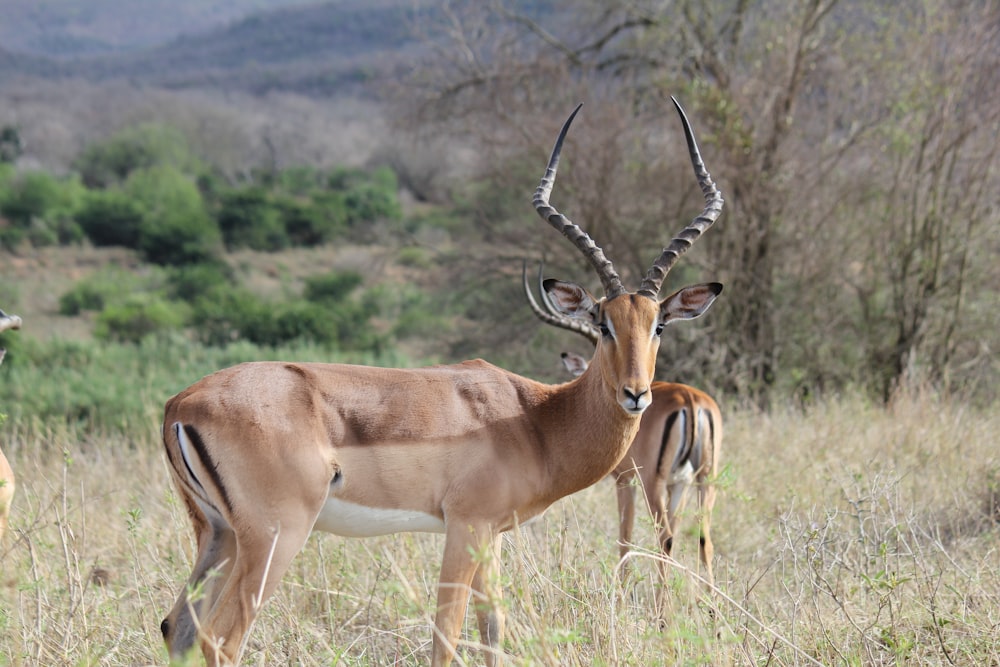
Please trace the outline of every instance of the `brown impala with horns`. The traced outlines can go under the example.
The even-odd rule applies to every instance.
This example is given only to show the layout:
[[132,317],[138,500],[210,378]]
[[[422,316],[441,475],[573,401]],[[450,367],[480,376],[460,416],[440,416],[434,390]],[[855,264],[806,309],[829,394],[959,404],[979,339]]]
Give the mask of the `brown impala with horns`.
[[602,333],[588,370],[569,383],[551,386],[508,372],[480,360],[422,369],[392,369],[336,364],[279,362],[246,363],[209,375],[167,401],[162,435],[173,478],[189,512],[197,539],[197,557],[190,579],[161,626],[171,657],[184,656],[197,642],[210,665],[238,663],[254,619],[313,530],[357,537],[408,531],[444,533],[431,661],[436,666],[451,663],[472,590],[489,602],[475,607],[487,665],[499,663],[504,626],[496,575],[501,533],[542,513],[552,502],[601,480],[622,460],[651,401],[651,384],[662,327],[672,320],[696,318],[710,306],[723,287],[716,282],[686,287],[661,301],[657,297],[663,279],[679,256],[720,216],[723,200],[704,166],[686,116],[677,104],[695,172],[707,202],[702,213],[663,249],[635,293],[625,290],[611,262],[587,234],[549,204],[562,144],[579,106],[564,124],[533,202],[540,216],[568,237],[595,267],[606,293],[600,300],[576,284],[547,279],[546,295],[564,316],[585,320]]
[[[723,429],[721,413],[715,400],[700,390],[679,383],[651,382],[652,403],[641,417],[640,427],[627,453],[612,472],[617,488],[620,557],[624,560],[630,550],[635,519],[635,479],[640,482],[646,504],[652,515],[658,534],[661,551],[669,558],[689,487],[695,483],[700,517],[700,557],[705,570],[705,580],[709,591],[714,585],[712,565],[713,547],[710,532],[712,513],[716,495],[714,483],[718,470]],[[525,266],[522,277],[525,294],[533,313],[545,323],[579,333],[597,346],[602,334],[588,323],[562,315],[548,299],[544,290],[539,290],[544,308],[536,302],[528,283]],[[661,580],[656,607],[662,623],[666,609],[668,562],[662,558],[657,561]],[[562,357],[565,368],[576,377],[586,371],[589,362],[578,355],[564,352]]]

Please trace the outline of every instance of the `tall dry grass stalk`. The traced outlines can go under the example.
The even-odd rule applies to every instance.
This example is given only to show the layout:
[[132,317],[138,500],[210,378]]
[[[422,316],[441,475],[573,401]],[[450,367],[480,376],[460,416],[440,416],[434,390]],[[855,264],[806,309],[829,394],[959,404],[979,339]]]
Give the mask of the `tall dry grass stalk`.
[[[718,595],[706,600],[697,584],[697,539],[693,517],[685,520],[675,548],[672,606],[662,631],[653,614],[655,539],[648,516],[639,525],[633,576],[623,588],[616,583],[616,521],[613,485],[606,481],[557,504],[541,519],[506,539],[502,580],[508,616],[507,649],[511,665],[841,665],[1000,665],[1000,502],[999,413],[974,410],[929,394],[903,395],[887,410],[852,395],[807,409],[726,413],[725,467],[714,522]],[[4,445],[21,478],[9,534],[0,548],[0,665],[133,665],[166,663],[158,626],[189,569],[193,547],[187,519],[170,486],[154,424],[131,440],[11,423],[2,426]],[[365,541],[314,535],[264,610],[249,641],[246,665],[412,665],[428,663],[435,587],[442,543],[440,536],[404,534]],[[469,615],[460,665],[477,661],[475,623]]]

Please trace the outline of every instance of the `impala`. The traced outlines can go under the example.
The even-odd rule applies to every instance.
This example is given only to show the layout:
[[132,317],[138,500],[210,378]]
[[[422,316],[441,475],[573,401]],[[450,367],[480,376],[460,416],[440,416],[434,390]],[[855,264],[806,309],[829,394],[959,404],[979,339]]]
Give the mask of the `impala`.
[[[0,539],[1,541],[6,531],[12,499],[15,491],[15,479],[13,470],[1,449],[0,452]],[[16,315],[9,315],[0,309],[0,332],[10,329],[20,329],[22,322],[21,318]],[[0,362],[1,364],[6,352],[3,348],[0,348]]]
[[[692,483],[696,484],[700,523],[700,556],[709,590],[714,584],[712,565],[713,547],[710,535],[710,525],[716,493],[712,481],[717,474],[722,436],[722,419],[717,403],[707,394],[692,387],[677,383],[651,382],[652,402],[641,417],[639,429],[627,453],[611,473],[616,483],[619,518],[619,547],[622,560],[629,554],[635,517],[635,478],[639,480],[649,510],[653,518],[662,552],[669,557],[688,491]],[[545,323],[573,331],[598,344],[602,335],[588,323],[567,318],[555,308],[541,291],[542,308],[534,298],[525,270],[522,274],[524,290],[533,313]],[[565,368],[574,376],[581,376],[588,369],[588,361],[579,355],[564,352],[561,357]],[[657,609],[661,615],[666,609],[668,562],[661,559],[658,563],[661,580]]]
[[651,400],[650,386],[662,327],[672,320],[696,318],[710,306],[723,287],[716,282],[686,287],[661,301],[656,298],[664,277],[682,253],[720,216],[723,200],[704,165],[683,110],[677,104],[695,173],[705,196],[705,209],[659,254],[637,292],[627,292],[613,266],[589,235],[549,204],[563,141],[579,108],[565,121],[532,202],[540,216],[570,239],[594,266],[606,293],[600,300],[573,283],[549,280],[544,284],[550,299],[564,315],[589,322],[604,332],[588,371],[566,384],[550,386],[519,376],[479,360],[420,369],[392,369],[336,364],[275,362],[246,363],[209,375],[167,401],[162,436],[173,479],[191,517],[197,542],[197,557],[189,581],[161,626],[170,656],[183,656],[197,642],[210,665],[238,663],[256,615],[314,529],[346,536],[367,536],[407,531],[444,533],[431,658],[433,666],[451,663],[471,593],[482,597],[475,612],[488,666],[498,662],[505,621],[497,605],[500,534],[541,514],[552,503],[605,477],[624,455]]

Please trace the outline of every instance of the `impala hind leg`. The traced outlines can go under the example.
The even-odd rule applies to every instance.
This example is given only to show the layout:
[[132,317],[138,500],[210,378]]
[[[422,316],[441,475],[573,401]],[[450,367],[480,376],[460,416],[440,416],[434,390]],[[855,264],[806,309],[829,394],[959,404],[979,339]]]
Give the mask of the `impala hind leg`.
[[660,585],[656,605],[662,629],[665,624],[666,614],[670,607],[669,585],[670,563],[674,538],[676,536],[689,485],[686,481],[678,481],[666,486],[660,480],[651,490],[650,507],[654,522],[658,529],[658,534],[661,552],[666,557],[658,561]]
[[709,481],[701,478],[698,485],[698,501],[700,513],[700,558],[705,571],[706,588],[710,594],[714,586],[714,575],[712,565],[714,549],[710,534],[712,515],[716,494],[716,487]]
[[171,659],[184,658],[193,648],[197,638],[199,625],[214,605],[230,573],[237,549],[235,535],[228,525],[220,518],[213,522],[208,520],[205,515],[185,496],[196,536],[197,552],[194,568],[184,588],[179,595],[173,607],[161,624],[160,628]]
[[303,547],[310,532],[311,523],[306,522],[283,529],[279,526],[255,524],[253,529],[236,534],[237,551],[235,560],[214,604],[204,621],[201,634],[201,646],[208,665],[234,665],[238,663],[253,624],[262,606],[274,591],[296,555]]

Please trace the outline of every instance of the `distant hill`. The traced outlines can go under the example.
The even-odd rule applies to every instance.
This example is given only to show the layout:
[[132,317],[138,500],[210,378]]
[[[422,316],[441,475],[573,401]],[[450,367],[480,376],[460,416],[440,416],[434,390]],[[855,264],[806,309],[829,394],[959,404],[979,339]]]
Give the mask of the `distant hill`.
[[29,75],[44,78],[79,78],[95,81],[125,79],[146,85],[171,88],[211,87],[216,90],[237,90],[260,94],[279,89],[314,96],[327,96],[345,93],[356,95],[361,85],[399,66],[412,51],[422,48],[412,29],[419,12],[406,0],[341,0],[327,3],[261,11],[219,27],[177,36],[165,44],[131,51],[83,55],[70,59],[0,51],[0,78]]
[[[49,49],[50,57],[0,51],[0,80],[19,75],[80,78],[95,81],[119,79],[156,87],[234,90],[260,94],[276,90],[323,97],[341,94],[357,95],[366,83],[410,65],[437,35],[417,33],[437,24],[440,10],[435,2],[424,8],[411,0],[332,0],[322,3],[273,8],[292,0],[205,1],[208,8],[199,14],[191,8],[198,0],[179,0],[180,17],[168,22],[173,34],[166,43],[125,49],[126,40],[112,31],[100,38],[116,42],[112,49],[80,47],[73,58],[51,57],[61,49]],[[136,6],[154,23],[171,3],[166,0],[150,0],[130,4],[125,0],[96,0],[93,11],[112,5],[129,5],[131,18],[119,17],[121,27],[138,20]],[[538,17],[546,13],[556,4],[553,0],[518,0],[511,5]],[[45,39],[86,33],[79,22],[73,23],[67,15],[62,31],[50,28]],[[217,18],[235,13],[233,6],[257,6],[265,9],[226,22]],[[53,0],[7,0],[19,8],[27,2],[63,7]],[[93,23],[103,25],[110,20],[94,18]],[[141,43],[159,33],[147,32]],[[193,20],[196,15],[203,15],[201,23]],[[6,28],[9,32],[11,23],[4,17]]]
[[0,12],[0,43],[9,51],[28,55],[66,59],[96,54],[133,51],[163,44],[183,34],[208,31],[262,10],[306,4],[305,0],[140,0],[3,0]]

